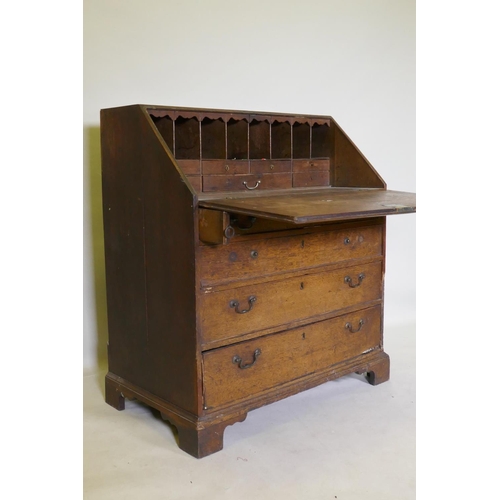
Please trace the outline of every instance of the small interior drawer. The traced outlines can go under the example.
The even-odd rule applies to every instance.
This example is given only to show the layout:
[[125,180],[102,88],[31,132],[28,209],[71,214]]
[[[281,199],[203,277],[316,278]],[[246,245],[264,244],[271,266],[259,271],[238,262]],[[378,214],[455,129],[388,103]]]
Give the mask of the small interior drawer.
[[298,172],[293,174],[293,187],[302,187],[325,186],[330,186],[330,171],[310,171],[308,172]]
[[312,170],[315,171],[329,171],[330,167],[330,159],[308,159],[306,160],[293,160],[293,172],[307,172]]
[[234,175],[203,175],[203,192],[236,191],[279,189],[292,188],[292,173],[277,173],[275,174]]
[[202,160],[202,169],[203,175],[245,174],[249,173],[249,160]]
[[203,356],[203,376],[205,392],[204,404],[207,409],[226,405],[258,394],[284,383],[292,381],[328,368],[338,363],[378,348],[381,342],[381,306],[375,306],[316,323],[206,352]]
[[250,160],[250,173],[268,173],[287,172],[291,172],[291,160]]

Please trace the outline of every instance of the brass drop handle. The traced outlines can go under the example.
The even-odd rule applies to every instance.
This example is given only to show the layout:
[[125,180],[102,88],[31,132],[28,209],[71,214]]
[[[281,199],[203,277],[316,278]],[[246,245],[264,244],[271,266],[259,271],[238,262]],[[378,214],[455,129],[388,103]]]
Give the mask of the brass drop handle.
[[362,272],[358,276],[358,283],[354,284],[353,285],[352,279],[349,275],[344,278],[344,282],[350,285],[348,287],[355,288],[359,286],[360,286],[365,276]]
[[233,363],[238,365],[240,369],[246,369],[254,365],[257,359],[257,357],[261,355],[261,351],[260,349],[256,349],[253,354],[253,361],[244,365],[241,357],[237,355],[233,357]]
[[245,181],[243,181],[243,185],[244,185],[246,189],[251,190],[257,189],[261,182],[260,180],[257,180],[255,186],[252,187],[248,186],[247,182]]
[[235,300],[231,300],[229,304],[230,307],[235,309],[235,312],[239,314],[243,314],[247,313],[252,310],[253,306],[257,299],[257,297],[255,296],[251,296],[248,298],[248,302],[249,306],[248,309],[240,310],[239,307],[239,301]]
[[359,321],[357,330],[353,330],[352,327],[351,323],[347,322],[345,325],[345,328],[349,330],[352,333],[356,333],[360,331],[364,324],[364,320],[362,319],[359,320]]

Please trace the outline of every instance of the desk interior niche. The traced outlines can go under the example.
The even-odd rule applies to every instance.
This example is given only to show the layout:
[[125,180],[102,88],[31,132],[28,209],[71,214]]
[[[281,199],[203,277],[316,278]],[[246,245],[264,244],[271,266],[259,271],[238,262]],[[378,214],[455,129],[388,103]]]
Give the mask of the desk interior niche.
[[385,188],[385,183],[361,154],[332,117],[236,112],[223,113],[212,110],[201,110],[165,108],[148,108],[147,112],[180,168],[188,178],[193,191],[200,193],[243,191],[274,189],[289,189],[319,187],[356,187]]

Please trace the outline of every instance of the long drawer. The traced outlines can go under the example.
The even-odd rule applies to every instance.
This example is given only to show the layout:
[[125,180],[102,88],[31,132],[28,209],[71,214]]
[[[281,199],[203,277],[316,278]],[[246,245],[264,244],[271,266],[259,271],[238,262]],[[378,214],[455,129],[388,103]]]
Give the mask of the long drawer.
[[205,293],[200,296],[200,329],[203,344],[226,339],[232,339],[244,334],[288,324],[294,321],[312,318],[359,304],[382,298],[382,263],[378,261],[363,265],[346,267],[333,271],[317,273],[270,282],[244,286],[216,292]]
[[247,241],[214,246],[207,245],[200,248],[200,277],[202,286],[206,286],[267,275],[299,269],[316,267],[346,260],[370,257],[376,257],[382,255],[382,226],[368,226],[344,228],[321,232],[276,238]]
[[380,305],[302,327],[206,352],[203,357],[205,405],[208,409],[229,404],[272,388],[279,385],[322,370],[342,361],[352,358],[378,347],[381,341],[381,312]]
[[261,173],[245,175],[203,175],[202,187],[203,192],[232,191],[243,191],[259,189],[260,190],[292,188],[292,173],[280,172],[278,173]]

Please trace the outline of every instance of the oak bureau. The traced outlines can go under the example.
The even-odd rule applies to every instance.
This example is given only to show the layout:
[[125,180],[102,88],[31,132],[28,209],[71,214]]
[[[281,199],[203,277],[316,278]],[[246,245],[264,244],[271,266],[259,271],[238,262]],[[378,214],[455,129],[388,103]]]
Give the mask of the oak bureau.
[[389,358],[383,348],[383,305],[386,215],[415,212],[415,194],[387,190],[385,182],[331,117],[134,105],[101,110],[102,181],[109,336],[105,402],[123,411],[126,398],[135,398],[156,409],[178,429],[179,447],[197,458],[222,450],[225,426],[244,420],[248,411],[352,372],[365,373],[370,384],[379,384],[389,379]]

